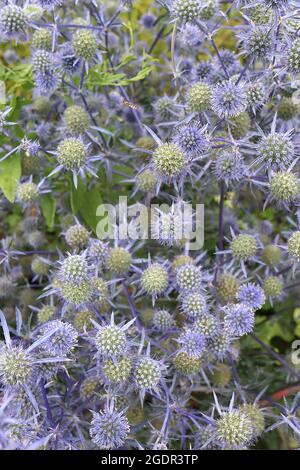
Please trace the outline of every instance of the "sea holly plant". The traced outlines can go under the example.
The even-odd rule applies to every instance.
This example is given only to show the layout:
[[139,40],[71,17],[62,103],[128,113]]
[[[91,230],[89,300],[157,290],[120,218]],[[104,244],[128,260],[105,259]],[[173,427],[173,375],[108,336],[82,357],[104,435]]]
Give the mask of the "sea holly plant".
[[300,194],[299,171],[300,139],[300,8],[297,0],[150,0],[122,1],[1,0],[0,11],[0,450],[195,450],[296,449],[300,447],[300,303]]

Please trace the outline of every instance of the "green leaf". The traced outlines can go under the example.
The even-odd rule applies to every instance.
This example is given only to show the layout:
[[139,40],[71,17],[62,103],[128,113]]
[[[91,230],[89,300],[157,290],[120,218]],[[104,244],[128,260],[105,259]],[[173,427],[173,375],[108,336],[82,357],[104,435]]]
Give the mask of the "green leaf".
[[77,190],[72,184],[71,193],[71,207],[74,214],[79,214],[83,219],[88,226],[96,233],[96,228],[100,218],[96,216],[96,212],[99,205],[103,203],[102,198],[101,191],[101,187],[99,183],[95,185],[91,188],[88,188],[79,178]]
[[267,321],[260,325],[257,325],[257,330],[260,338],[268,344],[270,344],[271,340],[275,337],[280,337],[285,341],[290,342],[293,338],[292,324],[290,321],[286,321],[282,318],[274,318]]
[[47,225],[48,229],[52,230],[54,223],[56,207],[56,200],[49,194],[47,194],[42,197],[41,204],[42,211]]
[[0,186],[5,196],[10,202],[14,202],[16,194],[17,185],[21,175],[21,158],[19,154],[14,154],[9,157],[0,163]]

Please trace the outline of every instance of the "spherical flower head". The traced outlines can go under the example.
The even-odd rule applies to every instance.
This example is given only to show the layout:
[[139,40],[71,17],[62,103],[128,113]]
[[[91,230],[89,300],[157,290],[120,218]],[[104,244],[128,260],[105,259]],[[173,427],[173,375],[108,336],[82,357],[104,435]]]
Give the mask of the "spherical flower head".
[[213,17],[217,10],[218,6],[218,0],[206,0],[201,10],[201,11],[200,15],[201,19],[208,21],[209,20]]
[[32,358],[30,356],[26,351],[21,348],[15,347],[8,348],[5,346],[0,348],[0,376],[1,382],[7,386],[12,386],[12,387],[25,385],[30,379],[32,375],[34,366],[32,362]]
[[141,23],[145,28],[150,29],[153,27],[156,19],[155,15],[148,13],[149,14],[144,14],[141,18]]
[[94,327],[93,326],[92,320],[96,320],[96,316],[94,312],[90,310],[86,309],[84,310],[80,310],[75,313],[73,320],[73,324],[77,331],[82,332],[90,330]]
[[38,230],[34,230],[28,234],[28,241],[29,245],[36,249],[37,249],[43,246],[45,243],[46,242],[44,234]]
[[239,289],[237,294],[237,298],[241,303],[254,310],[257,310],[261,308],[265,302],[265,296],[264,292],[262,288],[252,283],[247,283],[249,284],[242,285]]
[[191,292],[184,295],[182,299],[181,308],[185,316],[190,320],[194,320],[198,319],[207,314],[207,308],[206,299],[201,293],[197,292]]
[[274,133],[263,137],[260,141],[258,145],[258,156],[264,163],[266,165],[274,170],[280,170],[285,171],[294,160],[294,146],[288,134],[280,133]]
[[32,60],[33,71],[36,73],[40,72],[42,73],[46,73],[50,71],[53,66],[53,54],[43,49],[42,49],[35,51]]
[[266,26],[256,26],[250,28],[243,36],[243,48],[246,53],[251,55],[257,58],[265,58],[270,51],[272,47],[272,37],[270,34],[270,28]]
[[149,169],[146,169],[137,175],[136,180],[136,185],[138,189],[144,192],[154,192],[158,181],[156,175],[153,171]]
[[101,384],[100,380],[97,376],[92,376],[85,379],[84,379],[80,387],[80,395],[83,400],[86,400],[92,397],[93,395],[97,390]]
[[158,263],[154,263],[148,267],[143,273],[141,278],[141,282],[142,286],[146,293],[154,296],[162,294],[167,289],[168,285],[168,272],[166,268]]
[[292,100],[294,99],[287,97],[283,97],[278,107],[277,114],[278,118],[282,119],[283,121],[287,121],[291,120],[296,117],[299,113],[299,105]]
[[202,427],[197,431],[195,439],[195,449],[198,450],[219,450],[219,448],[216,442],[215,441],[215,430],[213,425],[208,425],[204,427]]
[[255,319],[254,312],[250,307],[241,303],[239,304],[227,306],[223,308],[225,313],[224,317],[225,329],[227,329],[232,336],[242,336],[248,334],[253,331]]
[[200,113],[208,110],[211,106],[212,93],[212,89],[210,85],[206,83],[198,82],[200,83],[193,84],[188,90],[187,95],[187,99],[189,107],[192,112],[198,112]]
[[29,182],[25,182],[27,183],[22,183],[18,185],[17,190],[17,199],[21,202],[26,203],[30,203],[36,201],[39,197],[39,192],[38,187],[35,183]]
[[220,323],[219,319],[215,316],[210,314],[208,314],[197,320],[194,324],[194,329],[202,335],[207,339],[212,339],[218,335],[220,331]]
[[201,360],[199,357],[195,357],[189,356],[186,352],[182,351],[181,351],[176,354],[176,355],[173,360],[173,363],[176,370],[182,374],[187,376],[192,375],[199,373],[199,372],[201,365]]
[[211,61],[203,60],[197,64],[196,73],[197,77],[201,83],[202,80],[209,80],[213,72],[213,65]]
[[199,122],[191,122],[176,129],[172,139],[173,143],[178,147],[190,158],[199,157],[200,155],[205,153],[208,147],[208,141],[207,136],[204,129]]
[[173,262],[172,265],[172,269],[174,273],[176,273],[178,269],[182,266],[186,264],[193,264],[193,258],[187,255],[179,255],[175,257]]
[[200,18],[200,16],[202,5],[200,0],[173,0],[171,8],[171,12],[173,17],[187,23],[188,22],[192,22]]
[[49,95],[53,94],[60,84],[61,82],[61,75],[59,70],[55,68],[50,68],[50,69],[45,72],[46,71],[40,71],[36,72],[34,77],[36,86],[40,92],[42,94]]
[[217,360],[222,361],[228,354],[232,341],[232,337],[230,333],[226,330],[223,330],[216,336],[212,339],[208,341],[208,349],[211,354],[213,354]]
[[179,291],[185,294],[200,291],[202,284],[202,274],[200,268],[191,264],[187,264],[182,266],[177,270],[176,279],[177,286]]
[[9,36],[13,36],[17,33],[21,33],[24,32],[26,25],[26,16],[23,8],[13,4],[9,4],[1,7],[0,20],[0,27],[5,34]]
[[238,410],[234,410],[222,413],[222,415],[217,419],[216,424],[216,436],[221,446],[225,449],[229,449],[236,450],[245,448],[246,446],[250,444],[253,437],[253,425],[251,419],[242,412]]
[[83,134],[88,130],[90,123],[90,118],[87,112],[80,106],[75,105],[67,107],[65,111],[63,117],[64,121],[69,132],[75,135]]
[[44,305],[39,311],[37,317],[38,323],[43,323],[47,322],[53,318],[56,313],[56,307],[49,305]]
[[96,38],[92,31],[87,29],[80,29],[74,33],[72,40],[72,46],[75,56],[78,58],[88,62],[92,61],[95,57],[98,47]]
[[57,149],[57,159],[60,165],[70,171],[78,171],[85,165],[87,158],[87,152],[86,148],[84,144],[80,139],[71,137],[73,138],[67,138],[60,142]]
[[246,261],[254,257],[256,253],[257,249],[257,242],[254,236],[246,234],[240,234],[234,238],[234,239],[231,243],[231,248],[232,254],[235,259],[239,261]]
[[123,355],[126,350],[127,346],[127,341],[126,336],[123,330],[119,327],[115,325],[108,325],[100,328],[96,335],[95,339],[95,343],[97,350],[99,354],[105,357],[115,357]]
[[185,170],[187,163],[183,153],[177,145],[170,143],[166,143],[161,145],[154,151],[152,160],[155,171],[162,180],[167,181],[173,180],[179,178]]
[[263,432],[265,428],[265,418],[263,413],[257,404],[249,404],[245,403],[239,407],[239,411],[245,414],[252,421],[253,429],[253,438],[258,438]]
[[126,249],[122,247],[115,247],[110,250],[107,257],[106,262],[106,266],[109,271],[116,274],[121,275],[125,274],[129,270],[131,265],[132,259],[130,252]]
[[79,285],[81,282],[86,280],[88,275],[88,266],[86,261],[84,257],[80,255],[69,255],[62,263],[60,270],[60,276],[62,280],[68,283],[73,283]]
[[256,83],[248,86],[246,93],[246,95],[247,105],[254,108],[261,106],[264,102],[265,98],[265,93],[263,87],[260,83]]
[[231,367],[226,364],[222,363],[218,363],[213,371],[212,376],[210,377],[212,384],[216,387],[227,387],[229,384],[232,376],[232,372]]
[[140,390],[149,390],[155,388],[158,384],[161,378],[161,366],[159,362],[151,358],[146,356],[139,359],[138,360],[134,370],[134,376],[135,382],[137,386]]
[[295,231],[289,239],[288,242],[288,251],[289,255],[297,261],[299,262],[300,260],[300,231]]
[[298,178],[294,173],[288,172],[278,172],[273,175],[270,182],[270,188],[271,194],[276,201],[282,202],[286,202],[288,203],[294,201],[297,197],[300,191],[300,187]]
[[129,379],[130,374],[132,366],[132,362],[130,358],[121,358],[116,362],[110,359],[103,361],[103,372],[106,378],[110,383],[117,384],[125,382]]
[[247,16],[251,19],[253,23],[258,25],[265,24],[269,23],[272,14],[269,8],[268,9],[266,5],[262,5],[258,4],[253,7],[249,8],[249,11],[247,11]]
[[99,448],[104,450],[117,449],[123,446],[129,434],[130,430],[129,424],[127,418],[121,413],[116,411],[109,410],[99,413],[93,412],[93,417],[90,429],[90,433],[92,440]]
[[34,112],[39,113],[37,114],[47,115],[49,112],[51,108],[51,105],[49,99],[44,96],[41,95],[34,99],[32,105]]
[[289,71],[296,73],[300,72],[300,41],[299,39],[295,41],[294,41],[289,50],[287,58],[288,66]]
[[230,130],[232,135],[234,139],[241,139],[245,137],[250,129],[251,125],[251,119],[249,113],[245,111],[231,118],[229,123],[230,125]]
[[183,217],[183,212],[181,207],[172,206],[170,210],[164,211],[159,209],[155,211],[151,220],[151,231],[153,239],[157,240],[159,244],[164,245],[170,246],[170,247],[180,243],[185,234],[183,224],[184,224]]
[[51,356],[55,356],[62,357],[69,355],[74,349],[77,345],[78,338],[78,334],[74,327],[68,322],[63,322],[59,320],[53,320],[43,325],[40,331],[41,336],[45,335],[51,331],[55,329],[57,330],[45,341],[40,345],[41,349]]
[[171,328],[171,327],[175,325],[175,322],[169,311],[165,310],[156,310],[154,313],[153,320],[153,324],[156,329],[162,332],[164,332]]
[[63,282],[61,286],[61,295],[65,302],[79,306],[86,303],[90,302],[92,300],[93,292],[92,287],[88,281],[82,281],[79,286],[77,283]]
[[[190,50],[191,48],[195,48],[200,46],[202,41],[203,41],[203,35],[197,26],[193,24],[187,23],[182,28],[180,32],[180,42],[181,46],[185,48],[186,50]],[[203,77],[198,77],[201,78]]]
[[234,300],[236,296],[239,287],[239,283],[236,277],[229,273],[224,273],[219,276],[217,284],[217,293],[219,297],[223,303],[228,303]]
[[101,263],[105,261],[107,257],[109,252],[108,247],[106,244],[99,240],[93,240],[88,249],[88,257],[95,261],[99,263]]
[[42,258],[38,256],[35,256],[32,261],[31,264],[31,268],[34,274],[41,276],[45,276],[48,274],[49,270],[49,264]]
[[71,248],[76,249],[81,249],[85,248],[88,243],[90,238],[89,233],[86,228],[80,225],[81,224],[76,224],[76,225],[69,227],[65,234],[65,238],[67,243]]
[[[167,121],[171,119],[173,117],[174,119],[174,115],[176,112],[177,106],[174,100],[168,96],[166,95],[157,99],[157,100],[154,105],[154,113],[155,111],[156,120],[160,120]],[[147,146],[146,149],[150,150]],[[141,147],[144,148],[146,147]]]
[[266,246],[265,246],[262,252],[262,253],[261,257],[263,262],[268,266],[273,267],[277,266],[280,263],[281,259],[281,251],[279,247],[275,245],[270,244]]
[[195,329],[186,328],[181,334],[178,339],[178,341],[181,346],[181,351],[185,352],[188,356],[193,357],[200,358],[203,354],[205,350],[206,346],[206,341],[204,335]]
[[32,41],[31,44],[33,49],[36,50],[42,50],[50,52],[52,49],[52,44],[53,40],[52,33],[50,30],[46,29],[41,29],[35,31],[32,37]]
[[91,283],[95,292],[96,293],[98,302],[101,304],[105,303],[109,295],[108,287],[106,282],[103,278],[97,277],[95,277],[91,279]]
[[283,290],[283,284],[281,279],[277,277],[273,276],[269,276],[269,277],[265,279],[263,286],[264,291],[266,296],[269,297],[274,298],[278,297],[282,294]]
[[219,118],[224,118],[226,119],[245,111],[247,104],[245,87],[242,83],[237,84],[232,81],[228,81],[223,83],[216,85],[213,92],[212,101],[212,106],[215,112]]
[[247,167],[244,162],[242,155],[235,148],[230,151],[224,150],[217,156],[214,167],[214,171],[217,179],[222,180],[228,185],[231,183],[242,180],[247,174]]

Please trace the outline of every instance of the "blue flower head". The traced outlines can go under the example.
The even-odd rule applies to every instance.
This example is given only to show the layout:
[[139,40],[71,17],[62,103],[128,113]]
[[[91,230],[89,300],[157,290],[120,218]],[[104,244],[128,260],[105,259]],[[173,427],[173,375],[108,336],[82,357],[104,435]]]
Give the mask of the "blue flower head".
[[216,85],[213,92],[212,101],[212,108],[218,117],[227,119],[240,113],[244,111],[247,105],[245,88],[243,84],[239,83],[237,84],[230,80],[223,83]]
[[254,324],[254,311],[245,304],[241,303],[224,307],[225,316],[224,317],[225,329],[233,336],[242,336],[249,333],[253,330]]
[[245,305],[246,305],[250,308],[256,310],[261,308],[265,301],[265,296],[264,292],[262,288],[252,283],[247,283],[249,284],[243,285],[241,286],[238,291],[237,296],[238,300]]

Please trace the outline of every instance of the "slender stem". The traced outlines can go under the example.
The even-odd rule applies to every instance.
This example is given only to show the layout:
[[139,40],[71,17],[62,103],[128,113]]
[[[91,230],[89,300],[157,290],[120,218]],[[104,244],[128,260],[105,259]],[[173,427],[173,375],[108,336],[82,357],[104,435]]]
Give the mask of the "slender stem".
[[210,40],[213,47],[215,51],[221,66],[223,68],[226,78],[229,79],[229,75],[226,67],[223,61],[216,44],[212,36],[210,39]]
[[175,55],[175,47],[176,37],[177,25],[177,21],[175,21],[172,33],[171,42],[171,58],[173,73],[175,80],[176,78],[176,74]]
[[238,78],[236,82],[236,84],[237,86],[245,74],[249,67],[251,63],[251,59],[252,58],[248,59]]
[[219,232],[218,239],[218,246],[220,250],[224,250],[224,208],[225,190],[225,186],[223,180],[220,184],[220,192],[219,213],[219,217],[218,234]]
[[158,32],[156,36],[149,49],[148,53],[151,54],[155,47],[158,42],[162,36],[166,28],[166,24],[165,26],[164,24]]
[[[135,319],[136,319],[136,323],[135,323],[139,331],[141,331],[144,329],[142,324],[139,318],[130,293],[124,281],[122,283],[123,289],[125,294],[132,313]],[[146,334],[145,333],[145,337],[152,345],[161,350],[168,353],[169,352],[158,343],[158,342],[151,338]]]
[[139,331],[143,330],[143,326],[139,318],[135,307],[133,303],[132,298],[128,289],[124,281],[122,283],[123,289],[127,299],[129,305],[133,315],[136,320],[136,323],[135,323]]
[[47,414],[47,415],[48,420],[50,424],[54,429],[56,426],[56,424],[53,418],[53,417],[50,405],[48,399],[47,392],[45,388],[45,381],[41,381],[40,386],[44,402]]
[[259,344],[272,356],[281,363],[283,367],[284,367],[297,378],[300,379],[300,374],[292,368],[288,362],[282,357],[274,351],[264,342],[258,337],[253,333],[251,333],[252,338]]

